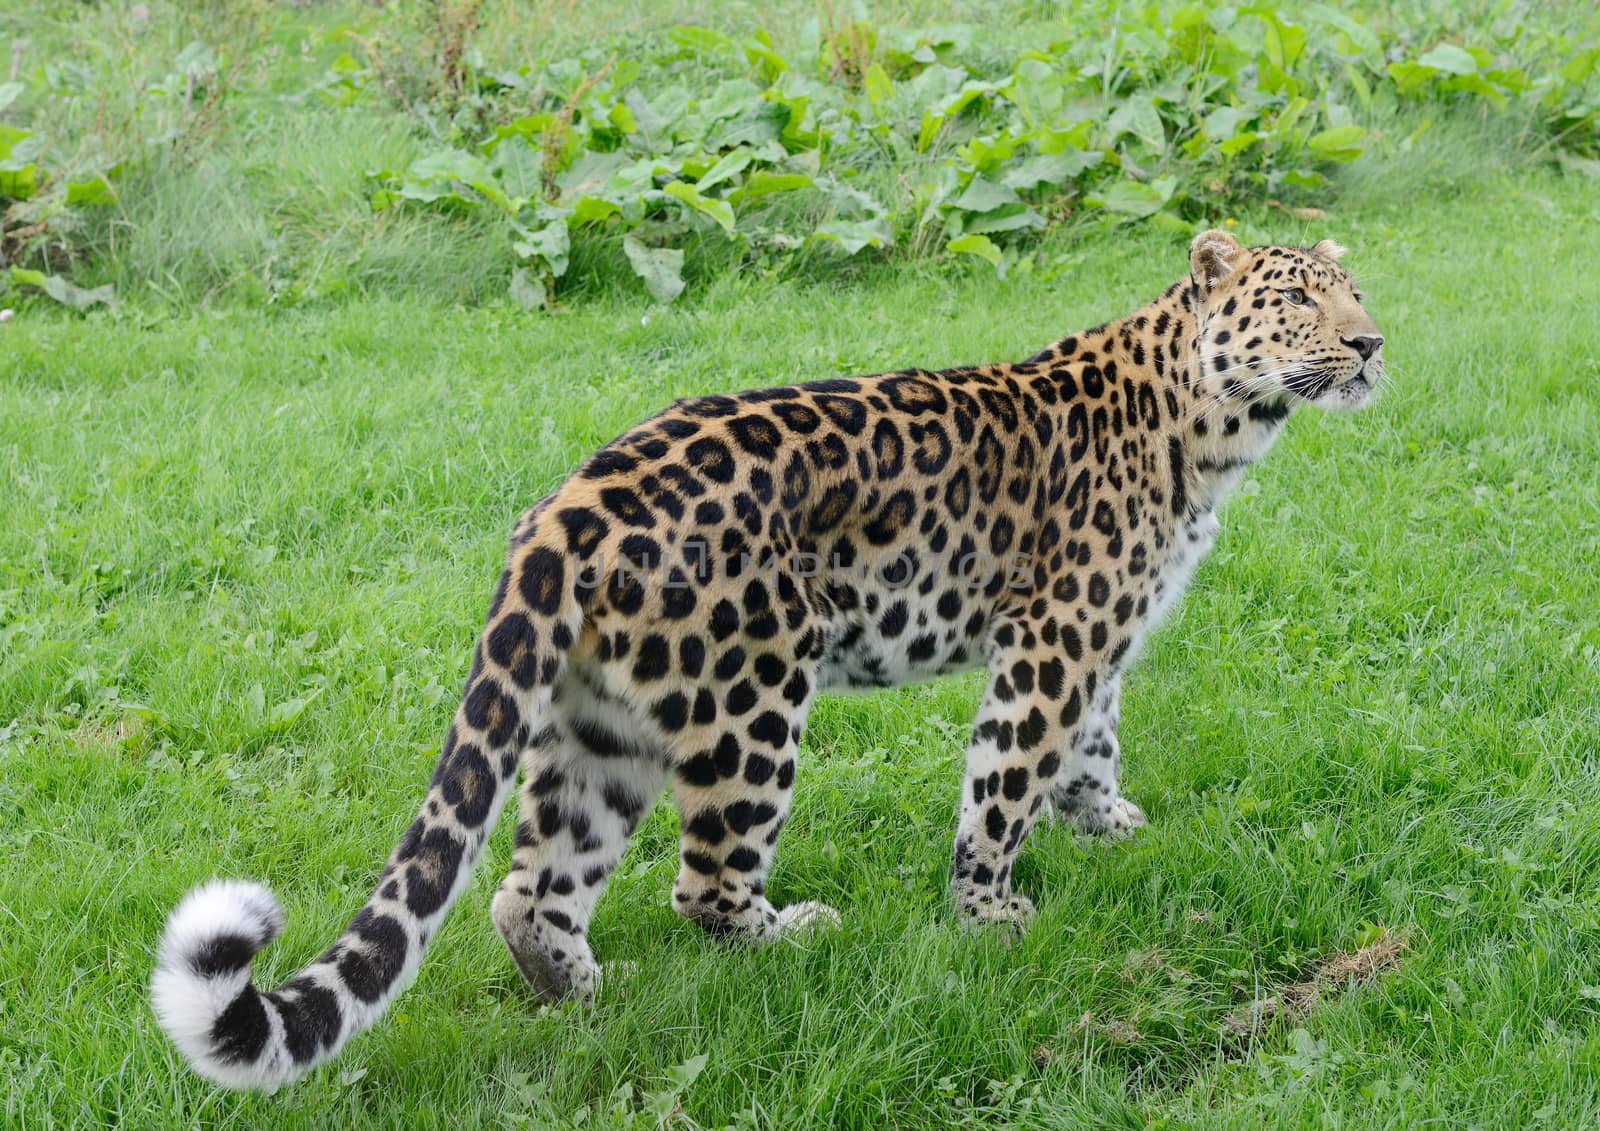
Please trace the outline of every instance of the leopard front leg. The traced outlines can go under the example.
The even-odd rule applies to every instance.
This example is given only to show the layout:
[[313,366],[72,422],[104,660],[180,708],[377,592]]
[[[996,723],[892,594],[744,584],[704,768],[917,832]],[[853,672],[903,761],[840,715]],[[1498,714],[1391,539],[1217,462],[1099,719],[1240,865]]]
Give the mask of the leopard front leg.
[[990,662],[991,680],[978,714],[968,755],[959,825],[955,842],[952,889],[959,912],[975,920],[995,921],[1020,932],[1032,917],[1032,903],[1011,889],[1013,862],[1058,778],[1062,764],[1061,751],[1073,748],[1083,727],[1082,704],[1092,698],[1097,681],[1093,667],[1077,661],[1027,627],[1007,625],[998,631]]
[[1138,806],[1119,794],[1120,749],[1118,727],[1120,712],[1121,677],[1119,672],[1101,682],[1090,700],[1083,725],[1052,788],[1052,801],[1061,817],[1072,822],[1081,832],[1124,837],[1148,822]]

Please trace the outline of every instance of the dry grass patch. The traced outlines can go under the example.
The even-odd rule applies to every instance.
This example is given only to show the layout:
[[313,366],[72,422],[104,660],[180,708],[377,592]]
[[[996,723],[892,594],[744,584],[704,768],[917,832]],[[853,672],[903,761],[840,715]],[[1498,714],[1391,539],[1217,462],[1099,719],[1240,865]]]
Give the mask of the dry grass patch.
[[1376,938],[1352,951],[1338,951],[1322,960],[1309,978],[1286,986],[1271,994],[1257,998],[1229,1015],[1222,1024],[1226,1032],[1236,1037],[1251,1037],[1258,1033],[1269,1023],[1280,1018],[1295,1021],[1303,1017],[1320,1001],[1334,997],[1355,985],[1373,981],[1382,973],[1397,966],[1406,945],[1406,934],[1385,932]]

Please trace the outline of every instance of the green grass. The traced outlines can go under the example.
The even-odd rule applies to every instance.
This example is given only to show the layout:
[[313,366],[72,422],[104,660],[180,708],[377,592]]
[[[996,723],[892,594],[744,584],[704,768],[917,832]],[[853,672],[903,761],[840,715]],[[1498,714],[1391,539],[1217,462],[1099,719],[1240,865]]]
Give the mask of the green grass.
[[[1357,417],[1301,415],[1224,515],[1224,534],[1185,603],[1129,679],[1123,728],[1128,791],[1153,819],[1132,843],[1108,846],[1041,828],[1017,872],[1041,915],[1019,946],[957,928],[944,898],[973,678],[818,704],[771,890],[778,901],[819,897],[844,912],[842,933],[754,953],[717,944],[668,910],[676,819],[662,807],[647,820],[597,911],[596,951],[639,964],[627,986],[592,1009],[536,1007],[487,919],[490,891],[510,856],[507,826],[397,1008],[332,1064],[275,1098],[220,1093],[186,1071],[155,1026],[144,990],[163,918],[188,887],[215,874],[264,879],[286,903],[288,931],[256,964],[262,982],[284,977],[321,950],[357,907],[422,794],[514,516],[593,447],[674,396],[852,372],[1008,358],[1135,306],[1183,271],[1183,238],[1151,231],[1055,237],[1011,280],[895,263],[834,285],[745,277],[704,282],[670,310],[602,289],[557,318],[371,293],[288,310],[183,300],[77,319],[34,307],[0,329],[0,1092],[4,1126],[541,1126],[582,1109],[640,1109],[683,1061],[708,1056],[673,1119],[708,1126],[1148,1126],[1573,1126],[1600,1118],[1600,494],[1600,376],[1591,300],[1600,288],[1593,182],[1522,171],[1441,182],[1432,171],[1375,168],[1330,218],[1310,226],[1273,211],[1240,217],[1253,242],[1338,236],[1389,339],[1394,390]],[[1382,931],[1406,939],[1398,967],[1244,1041],[1228,1034],[1229,1015]]]

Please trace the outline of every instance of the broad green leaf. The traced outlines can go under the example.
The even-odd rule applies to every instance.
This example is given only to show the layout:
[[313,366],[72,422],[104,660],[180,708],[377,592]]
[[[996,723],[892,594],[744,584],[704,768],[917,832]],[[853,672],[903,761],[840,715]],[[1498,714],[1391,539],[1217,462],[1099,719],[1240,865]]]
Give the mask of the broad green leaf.
[[9,198],[25,200],[32,196],[37,187],[38,179],[38,167],[33,164],[21,164],[13,165],[9,162],[0,166],[0,198]]
[[884,217],[888,212],[884,204],[868,193],[829,175],[823,178],[819,183],[825,190],[831,202],[842,209],[849,211],[860,211],[868,213],[873,217]]
[[1096,123],[1088,119],[1083,119],[1066,128],[1054,128],[1036,132],[1034,136],[1035,147],[1042,154],[1078,151],[1089,151],[1090,142]]
[[1574,84],[1583,83],[1600,63],[1600,45],[1579,51],[1560,68],[1559,73],[1568,82]]
[[419,192],[415,199],[438,199],[442,194],[436,190],[453,180],[470,188],[504,208],[510,209],[510,202],[485,160],[477,155],[454,149],[447,149],[421,157],[407,169],[406,182],[402,187],[402,194],[413,196],[412,189]]
[[1263,57],[1258,60],[1257,86],[1263,91],[1272,94],[1293,96],[1300,93],[1301,83],[1287,71],[1274,63],[1268,58]]
[[1001,88],[999,83],[970,80],[962,84],[960,89],[946,98],[940,109],[941,115],[946,118],[952,118],[960,114],[975,102],[983,100]]
[[[606,81],[606,87],[612,95],[637,81],[642,72],[642,66],[637,59],[630,57],[618,58]],[[526,72],[526,66],[522,70]]]
[[509,198],[518,201],[524,201],[543,195],[544,151],[533,148],[524,137],[513,136],[504,139],[496,146],[489,163],[491,171]]
[[563,218],[555,220],[535,232],[528,233],[525,238],[514,242],[513,251],[524,259],[538,257],[548,265],[550,273],[557,278],[564,275],[568,267],[570,247],[570,238],[567,221]]
[[79,310],[98,303],[115,305],[114,288],[109,284],[90,289],[81,288],[57,275],[47,275],[41,271],[11,266],[9,276],[13,285],[34,287],[41,290],[51,298],[68,307]]
[[[592,195],[631,162],[628,155],[620,151],[608,152],[585,151],[555,178],[563,200],[573,196]],[[646,163],[647,177],[650,166]]]
[[778,139],[791,119],[791,108],[784,102],[763,100],[725,123],[707,138],[707,147],[714,150],[727,149],[742,145],[760,146]]
[[682,249],[648,247],[630,234],[624,237],[624,251],[635,273],[642,279],[656,300],[664,304],[672,302],[684,289],[682,274],[684,255]]
[[978,171],[987,174],[997,171],[998,167],[1014,157],[1018,143],[1016,138],[1007,133],[1000,135],[984,135],[973,138],[957,149],[957,157]]
[[1297,127],[1298,120],[1311,109],[1311,102],[1302,96],[1291,100],[1278,115],[1269,134],[1280,143],[1292,141],[1303,134]]
[[1210,112],[1204,120],[1203,127],[1206,137],[1214,141],[1220,141],[1233,137],[1239,130],[1241,123],[1255,116],[1255,112],[1249,109],[1231,106],[1221,106]]
[[1016,190],[1030,190],[1042,183],[1061,185],[1100,163],[1104,155],[1098,151],[1072,150],[1036,155],[1005,171],[1001,178],[1001,184]]
[[774,48],[770,37],[763,29],[757,29],[753,40],[745,44],[743,48],[747,60],[752,66],[757,68],[763,81],[774,82],[781,74],[789,69],[787,61]]
[[875,61],[867,69],[863,77],[863,87],[869,102],[875,108],[880,107],[892,97],[894,92],[893,82],[885,69]]
[[1285,23],[1275,15],[1268,15],[1264,17],[1265,28],[1264,45],[1267,56],[1274,66],[1287,73],[1293,68],[1305,45],[1306,33],[1304,29],[1295,25]]
[[980,176],[975,177],[958,199],[954,202],[954,206],[963,210],[973,212],[987,212],[1007,204],[1018,203],[1020,199],[1014,190]]
[[972,234],[953,239],[946,244],[946,252],[972,255],[988,262],[995,267],[1003,279],[1005,272],[1004,258],[999,248],[986,235]]
[[752,162],[752,153],[747,147],[728,152],[706,171],[695,183],[695,187],[702,192],[715,185],[736,176]]
[[264,722],[266,728],[275,731],[286,729],[299,719],[308,707],[319,699],[323,693],[323,688],[318,688],[306,696],[289,699],[274,705],[266,714]]
[[1397,90],[1403,96],[1413,96],[1426,85],[1428,81],[1441,73],[1436,68],[1409,61],[1403,61],[1388,64],[1387,71]]
[[612,125],[625,134],[638,133],[639,127],[637,119],[631,108],[624,102],[618,102],[611,107],[607,116]]
[[513,302],[524,310],[545,309],[548,304],[548,293],[544,283],[525,267],[518,267],[513,273],[509,286],[509,295]]
[[917,147],[920,152],[926,150],[947,120],[955,118],[974,102],[984,98],[998,89],[999,84],[969,80],[940,104],[925,111],[920,126]]
[[1365,135],[1364,129],[1354,125],[1344,125],[1321,131],[1310,138],[1307,143],[1308,149],[1317,156],[1325,160],[1345,162],[1353,160],[1362,153],[1361,142]]
[[0,123],[0,159],[30,160],[37,155],[41,143],[30,130],[10,126]]
[[602,220],[621,211],[621,206],[613,201],[599,196],[585,195],[578,198],[573,205],[573,222],[586,223]]
[[1451,74],[1458,75],[1476,74],[1479,68],[1477,60],[1465,49],[1451,44],[1439,44],[1415,60],[1418,64]]
[[1069,87],[1059,70],[1059,62],[1024,57],[1016,65],[1006,97],[1017,105],[1023,119],[1031,128],[1059,120]]
[[40,289],[44,289],[47,275],[42,271],[14,266],[8,269],[8,276],[13,286],[31,286]]
[[473,205],[477,202],[461,195],[450,180],[443,179],[430,183],[405,182],[397,190],[380,192],[374,196],[374,206],[380,208],[400,199],[417,201],[423,203],[431,203],[443,200],[449,200],[465,205]]
[[669,119],[662,113],[658,112],[649,100],[636,87],[627,91],[623,98],[623,103],[635,120],[638,132],[654,138],[664,135]]
[[743,79],[723,81],[707,94],[689,101],[682,116],[687,124],[697,124],[701,127],[735,117],[749,110],[753,104],[760,100],[763,91],[754,83]]
[[1108,121],[1107,126],[1113,141],[1125,134],[1131,134],[1154,150],[1161,151],[1165,144],[1164,128],[1154,103],[1146,92],[1134,96],[1117,108]]
[[1365,55],[1379,55],[1382,50],[1382,41],[1374,31],[1362,22],[1323,3],[1314,3],[1303,6],[1301,13],[1309,18],[1325,23],[1338,29],[1348,36],[1355,47]]
[[1137,218],[1149,216],[1160,210],[1170,197],[1175,185],[1175,178],[1160,178],[1148,184],[1124,178],[1113,183],[1100,201],[1101,206],[1108,210]]
[[708,1062],[708,1054],[700,1054],[668,1070],[668,1075],[678,1091],[686,1090],[698,1077],[702,1073]]
[[741,200],[747,198],[813,187],[815,183],[811,177],[804,174],[792,173],[776,173],[765,170],[755,170],[746,180],[734,197]]
[[666,193],[713,220],[729,235],[734,234],[735,216],[732,206],[726,201],[704,196],[697,190],[695,186],[683,181],[674,181],[663,187]]
[[6,110],[26,89],[23,83],[13,81],[0,83],[0,112]]
[[70,205],[86,204],[103,205],[116,203],[117,196],[108,179],[103,175],[97,175],[85,180],[67,182],[66,203]]
[[712,29],[697,25],[681,25],[671,28],[667,33],[669,38],[680,45],[701,54],[736,53],[738,49],[734,41],[723,33]]
[[1146,223],[1155,229],[1185,236],[1192,234],[1193,226],[1190,222],[1185,220],[1169,211],[1162,210],[1147,218]]
[[676,1089],[670,1087],[659,1090],[643,1092],[641,1107],[644,1114],[650,1117],[653,1121],[650,1125],[657,1127],[664,1127],[668,1126],[672,1116],[680,1107],[680,1094]]
[[1370,111],[1372,104],[1372,90],[1371,85],[1360,69],[1353,65],[1346,65],[1344,72],[1347,80],[1354,91],[1363,108]]
[[1504,92],[1491,83],[1484,77],[1478,74],[1454,76],[1445,82],[1445,89],[1452,91],[1466,91],[1488,99],[1498,107],[1503,109],[1507,101]]
[[1220,153],[1227,157],[1235,156],[1247,150],[1261,140],[1262,135],[1253,131],[1247,131],[1235,135],[1219,143],[1217,148]]
[[0,124],[0,198],[27,199],[37,190],[40,173],[35,160],[42,148],[42,139],[27,130]]
[[1028,229],[1043,229],[1046,225],[1044,217],[1027,205],[1019,203],[981,214],[964,214],[961,230],[965,233],[995,233]]
[[1532,88],[1534,82],[1523,69],[1516,67],[1490,69],[1482,72],[1482,77],[1504,91],[1515,94],[1520,94]]
[[814,234],[815,238],[837,243],[846,255],[854,255],[866,246],[881,247],[888,246],[892,239],[887,223],[880,219],[859,221],[836,219],[820,224]]
[[553,112],[540,112],[523,116],[497,126],[494,135],[482,145],[486,151],[491,152],[506,138],[515,136],[530,140],[541,136],[554,124],[556,119]]

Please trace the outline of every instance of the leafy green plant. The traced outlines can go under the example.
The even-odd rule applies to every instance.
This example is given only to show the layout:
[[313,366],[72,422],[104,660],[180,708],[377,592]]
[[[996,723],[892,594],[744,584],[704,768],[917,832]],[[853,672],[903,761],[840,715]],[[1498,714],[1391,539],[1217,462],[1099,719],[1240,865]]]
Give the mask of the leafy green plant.
[[[112,152],[99,136],[74,148],[65,137],[7,121],[21,108],[30,86],[14,79],[0,85],[0,269],[0,276],[10,287],[29,288],[74,309],[115,302],[111,286],[83,287],[71,283],[62,272],[82,256],[77,237],[88,225],[90,213],[119,203],[117,183],[129,168],[156,152],[188,153],[218,122],[217,106],[227,86],[222,57],[206,44],[193,40],[178,52],[167,71],[141,87],[142,113],[121,138],[120,152]],[[43,94],[46,99],[68,102],[86,97],[92,90],[92,73],[73,64],[44,67]]]
[[3,117],[27,90],[21,82],[0,83],[0,267],[6,268],[3,277],[10,286],[34,288],[61,303],[79,308],[111,299],[106,288],[85,289],[77,287],[58,274],[17,265],[39,250],[52,251],[51,244],[76,226],[78,209],[115,202],[115,195],[105,171],[90,169],[74,173],[50,167],[43,137],[32,130],[6,124]]
[[1480,99],[1496,109],[1535,94],[1550,126],[1573,138],[1594,118],[1594,50],[1579,52],[1541,85],[1487,48],[1441,43],[1391,61],[1397,46],[1368,25],[1333,7],[1259,3],[1232,10],[1186,5],[1166,20],[1126,21],[1108,54],[1101,36],[1079,35],[1016,54],[1006,71],[989,68],[970,27],[912,33],[851,22],[825,4],[813,59],[784,58],[762,32],[741,43],[711,28],[686,26],[667,33],[677,55],[724,77],[696,92],[661,81],[680,74],[667,62],[648,89],[637,62],[591,74],[594,60],[567,61],[493,76],[499,88],[543,92],[541,108],[498,123],[486,137],[374,176],[374,205],[490,208],[504,214],[520,264],[512,296],[527,306],[546,306],[569,265],[573,240],[622,235],[627,260],[655,297],[668,302],[682,290],[683,247],[689,238],[720,238],[744,250],[789,251],[824,241],[846,256],[895,246],[982,259],[1004,274],[1030,238],[1073,211],[1098,211],[1114,222],[1149,221],[1188,226],[1231,198],[1278,196],[1323,188],[1326,168],[1358,159],[1371,139],[1365,124],[1375,100]]
[[[675,299],[697,260],[761,267],[896,255],[985,262],[1000,274],[1029,266],[1038,235],[1060,223],[1151,224],[1187,230],[1253,203],[1326,204],[1330,170],[1358,159],[1382,139],[1404,106],[1470,107],[1519,117],[1527,150],[1600,173],[1600,24],[1576,16],[1524,17],[1504,3],[1477,21],[1423,0],[1386,6],[1380,16],[1335,4],[1137,5],[1085,0],[1022,48],[993,28],[959,24],[909,27],[879,22],[858,5],[826,0],[798,37],[688,25],[599,37],[585,49],[524,63],[514,54],[489,62],[497,10],[473,0],[434,0],[380,11],[328,32],[324,47],[263,64],[275,83],[224,123],[222,97],[237,69],[220,48],[196,41],[136,77],[119,145],[16,119],[13,110],[44,95],[88,118],[90,101],[105,98],[101,74],[83,63],[54,63],[0,86],[0,255],[58,279],[108,226],[91,222],[156,155],[190,155],[198,143],[285,103],[404,126],[418,147],[363,169],[376,229],[438,217],[504,233],[495,278],[508,280],[510,299],[524,308],[551,308],[577,272],[611,261],[663,303]],[[296,274],[321,269],[263,247],[260,293],[289,300],[327,289]]]

